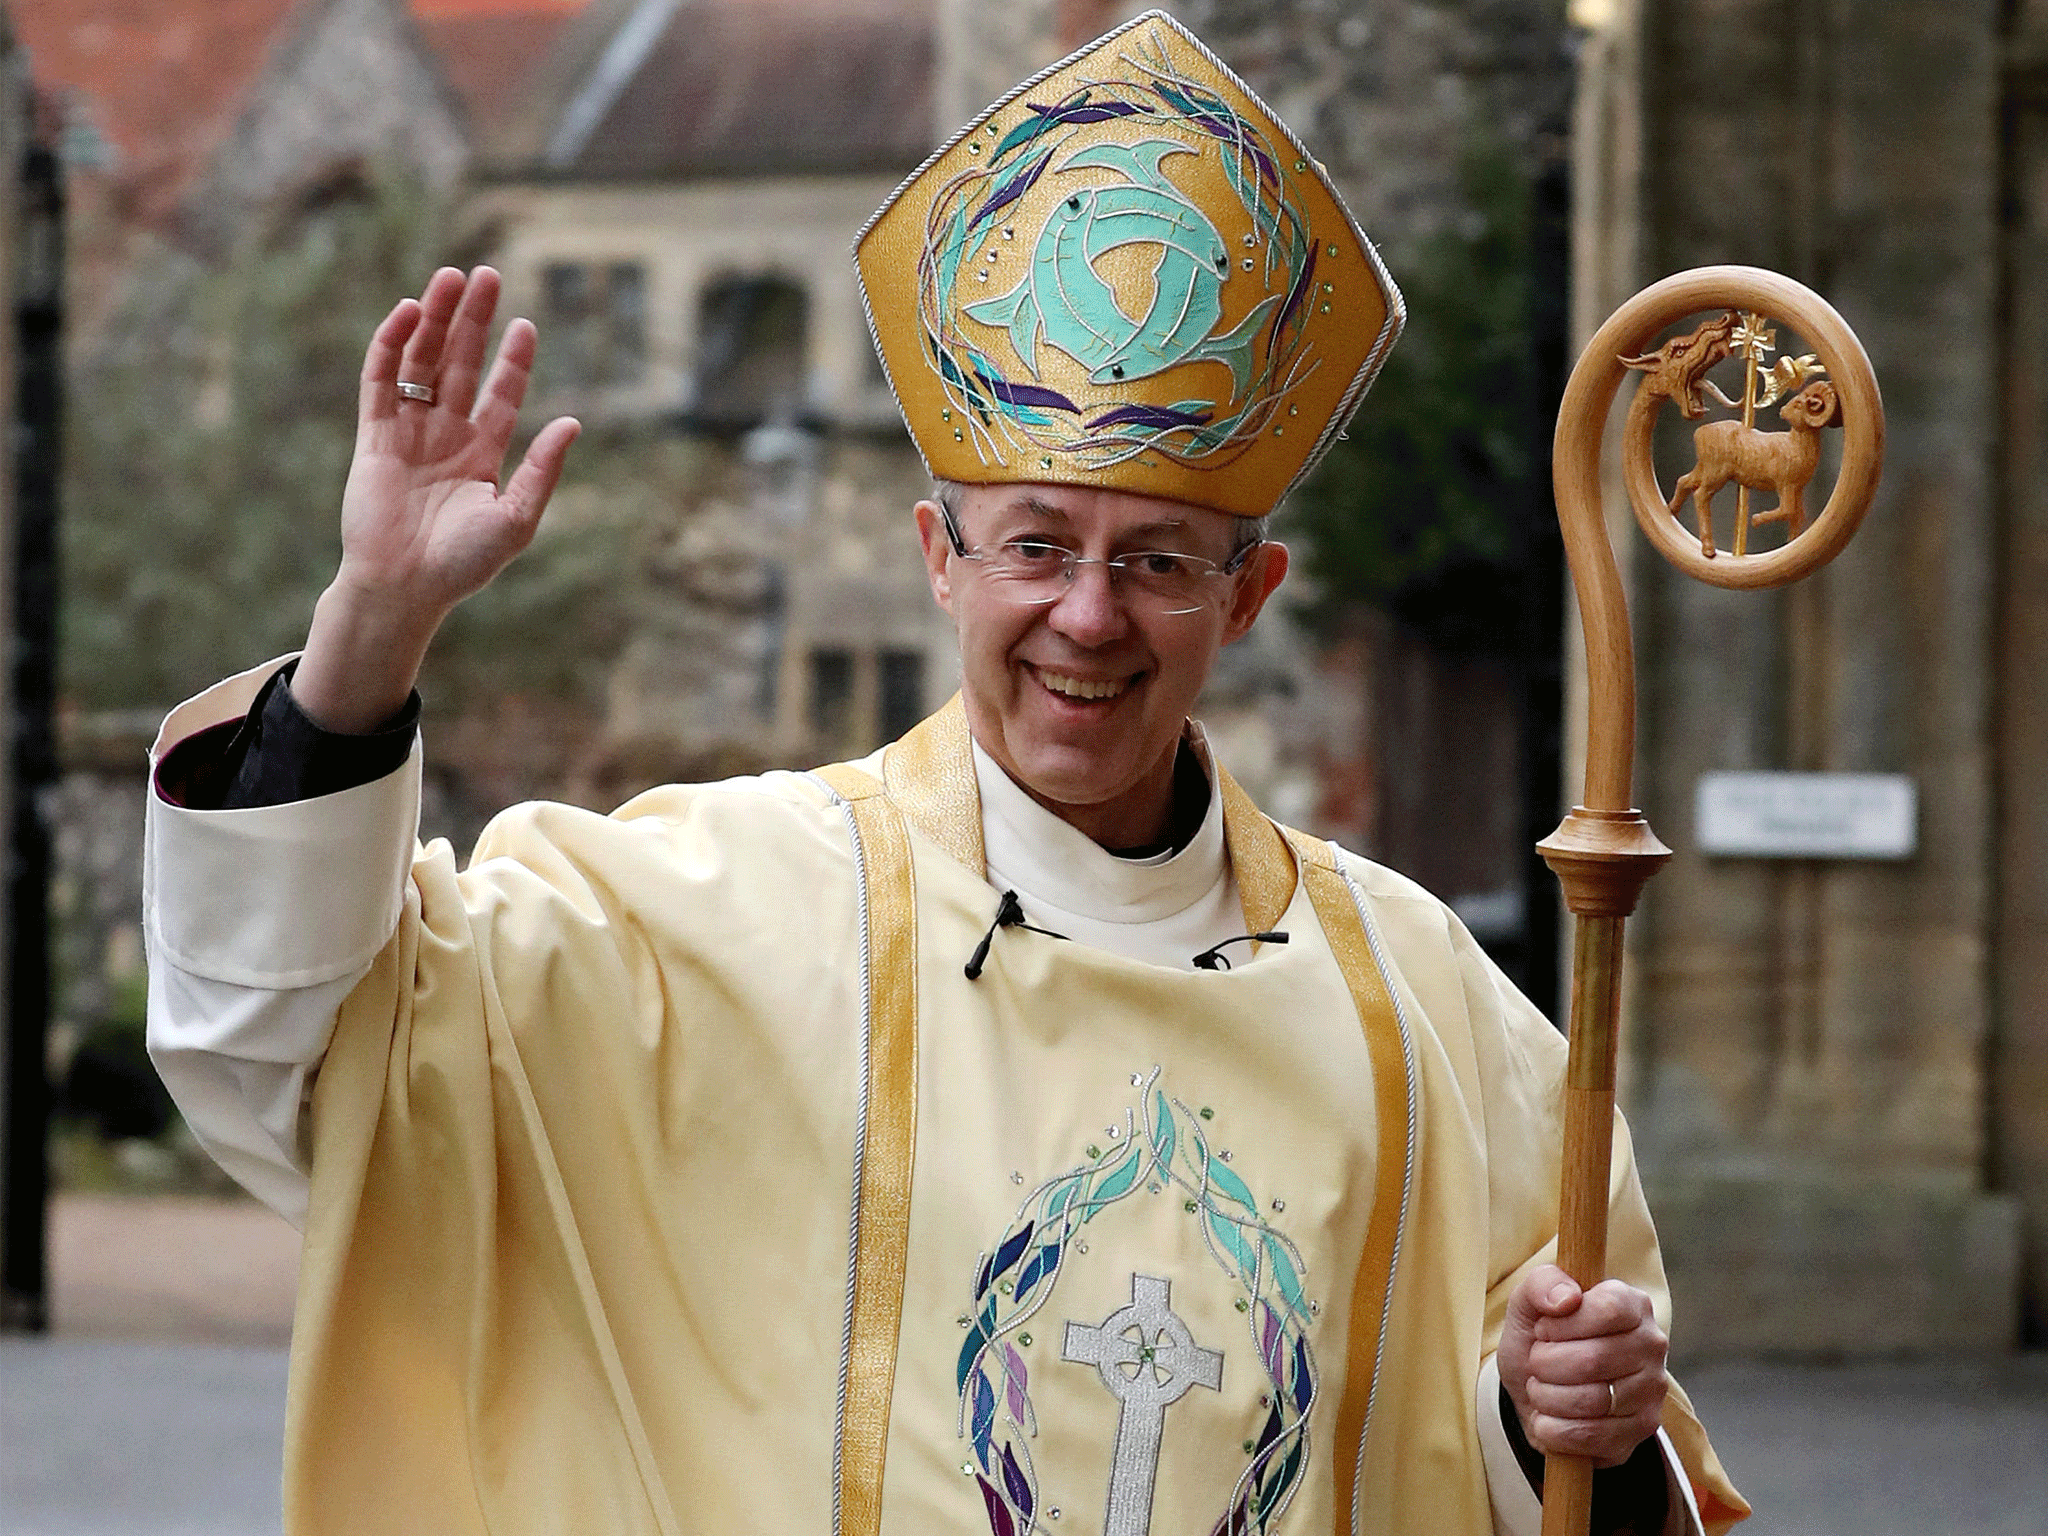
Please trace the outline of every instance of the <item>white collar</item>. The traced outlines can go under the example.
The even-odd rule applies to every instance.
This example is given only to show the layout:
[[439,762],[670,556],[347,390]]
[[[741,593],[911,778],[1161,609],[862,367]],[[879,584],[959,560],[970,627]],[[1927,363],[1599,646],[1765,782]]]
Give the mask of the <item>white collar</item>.
[[1208,809],[1196,834],[1182,850],[1142,859],[1119,858],[1033,800],[978,744],[971,745],[981,800],[987,879],[997,889],[1013,889],[1064,911],[1108,923],[1150,923],[1180,914],[1212,894],[1228,870],[1221,804],[1205,738],[1196,725],[1189,739],[1211,782]]

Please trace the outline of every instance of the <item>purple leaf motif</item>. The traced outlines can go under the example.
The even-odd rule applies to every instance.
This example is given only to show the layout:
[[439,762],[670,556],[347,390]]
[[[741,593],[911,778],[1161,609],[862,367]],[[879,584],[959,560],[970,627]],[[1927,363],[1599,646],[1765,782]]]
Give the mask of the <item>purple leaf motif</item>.
[[976,1479],[984,1499],[993,1536],[1016,1536],[1016,1526],[1009,1509],[996,1489],[986,1478],[977,1475]]
[[1002,1448],[1001,1471],[1005,1487],[1011,1500],[1028,1523],[1033,1513],[1034,1500],[1031,1488],[1010,1446],[1006,1444]]
[[1026,110],[1042,118],[1042,126],[1047,128],[1064,124],[1084,124],[1109,120],[1114,118],[1145,113],[1149,110],[1136,104],[1121,102],[1091,102],[1085,98],[1052,106],[1028,103]]
[[1212,411],[1184,412],[1165,407],[1140,404],[1127,404],[1116,408],[1086,423],[1091,431],[1113,426],[1133,425],[1161,431],[1179,427],[1197,427],[1205,425],[1212,419]]
[[1021,1425],[1026,1421],[1027,1407],[1025,1399],[1025,1386],[1028,1381],[1028,1373],[1024,1362],[1013,1347],[1005,1343],[1002,1347],[1008,1370],[1006,1382],[1006,1400],[1012,1418]]
[[1025,170],[1011,177],[981,208],[970,225],[970,230],[992,219],[996,213],[1022,197],[1044,173],[1055,151],[1050,149]]
[[1311,241],[1307,264],[1291,289],[1273,329],[1275,339],[1284,333],[1289,321],[1311,290],[1316,266],[1316,250]]
[[1015,384],[988,375],[977,370],[977,377],[997,399],[1009,404],[1030,408],[1056,408],[1075,414],[1079,414],[1079,407],[1067,397],[1055,390],[1037,385]]
[[1262,1353],[1269,1378],[1277,1384],[1281,1381],[1286,1361],[1286,1351],[1280,1347],[1280,1329],[1277,1315],[1269,1303],[1260,1301],[1262,1323]]

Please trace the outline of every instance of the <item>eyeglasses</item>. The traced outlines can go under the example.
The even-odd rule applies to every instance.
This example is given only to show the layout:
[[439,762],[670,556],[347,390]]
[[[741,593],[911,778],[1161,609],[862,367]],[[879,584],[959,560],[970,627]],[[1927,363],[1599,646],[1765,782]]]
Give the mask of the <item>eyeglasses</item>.
[[1163,617],[1197,612],[1205,606],[1214,581],[1234,575],[1261,540],[1244,545],[1221,564],[1203,557],[1174,551],[1143,550],[1105,559],[1082,557],[1044,538],[1022,536],[991,547],[968,548],[949,509],[940,509],[956,557],[978,563],[993,592],[1008,602],[1041,607],[1057,602],[1070,587],[1080,566],[1103,565],[1113,587],[1128,604]]

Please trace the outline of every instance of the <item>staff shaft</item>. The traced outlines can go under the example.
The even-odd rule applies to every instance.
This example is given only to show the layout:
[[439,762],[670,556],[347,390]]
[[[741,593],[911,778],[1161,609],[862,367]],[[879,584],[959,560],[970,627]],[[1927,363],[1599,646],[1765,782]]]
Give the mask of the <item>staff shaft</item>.
[[[1587,1289],[1604,1279],[1619,1016],[1619,982],[1624,918],[1589,916],[1575,919],[1570,1027],[1570,1064],[1565,1101],[1558,1263],[1578,1284]],[[1590,1521],[1593,1467],[1582,1457],[1547,1456],[1542,1536],[1584,1536]]]

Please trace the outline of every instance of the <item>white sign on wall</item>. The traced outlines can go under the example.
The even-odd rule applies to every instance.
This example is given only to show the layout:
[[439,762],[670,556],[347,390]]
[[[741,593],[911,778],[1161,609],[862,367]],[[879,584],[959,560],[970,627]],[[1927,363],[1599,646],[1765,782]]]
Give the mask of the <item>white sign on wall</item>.
[[1701,775],[1696,788],[1695,835],[1703,852],[1724,856],[1902,860],[1912,856],[1917,846],[1917,787],[1910,775],[1726,770]]

